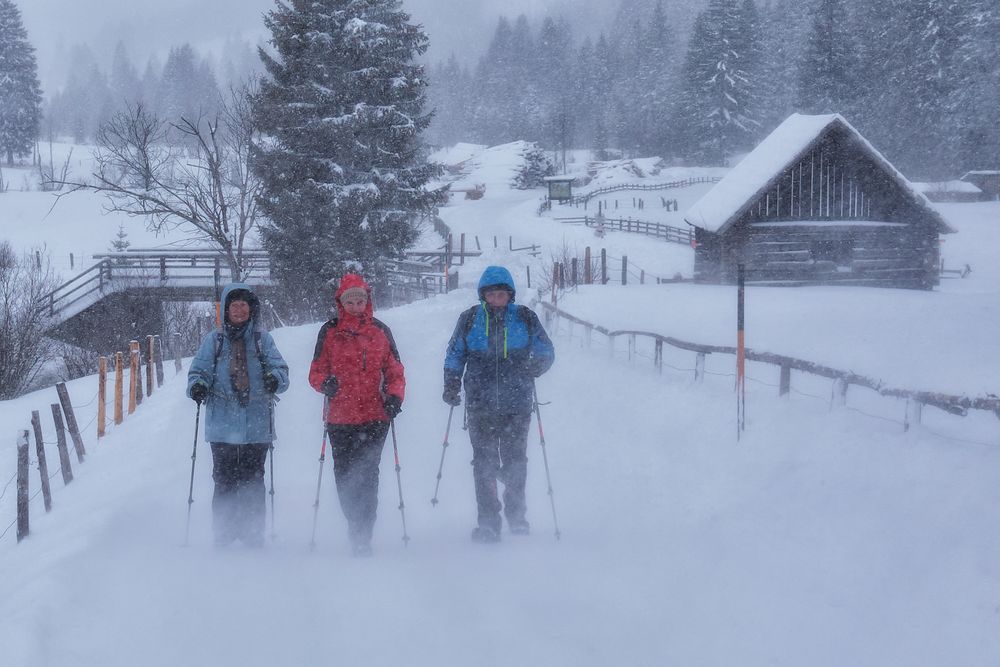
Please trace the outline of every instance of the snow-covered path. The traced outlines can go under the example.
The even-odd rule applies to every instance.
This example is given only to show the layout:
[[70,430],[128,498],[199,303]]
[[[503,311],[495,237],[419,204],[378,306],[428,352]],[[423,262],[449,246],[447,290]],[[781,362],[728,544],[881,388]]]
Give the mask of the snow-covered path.
[[320,398],[304,382],[317,326],[279,330],[275,339],[292,367],[293,386],[277,407],[276,541],[259,552],[210,546],[210,453],[199,443],[190,547],[183,544],[194,405],[182,396],[182,376],[172,379],[131,419],[95,448],[72,486],[57,490],[53,514],[33,517],[33,536],[23,544],[0,543],[5,575],[0,584],[0,637],[4,665],[417,665],[889,665],[993,664],[1000,655],[1000,536],[1000,449],[950,443],[918,429],[903,436],[897,425],[807,400],[753,397],[751,428],[738,445],[734,439],[731,380],[719,376],[697,386],[677,372],[662,376],[561,335],[554,370],[539,382],[548,451],[563,540],[554,540],[536,429],[529,440],[529,512],[534,534],[486,547],[467,539],[475,517],[467,437],[455,420],[437,507],[430,507],[447,412],[440,398],[442,353],[457,313],[475,298],[471,289],[453,294],[379,313],[393,329],[408,373],[408,396],[397,425],[410,544],[403,548],[390,444],[385,449],[374,559],[351,559],[329,469],[325,473],[316,551],[308,550],[320,439]]

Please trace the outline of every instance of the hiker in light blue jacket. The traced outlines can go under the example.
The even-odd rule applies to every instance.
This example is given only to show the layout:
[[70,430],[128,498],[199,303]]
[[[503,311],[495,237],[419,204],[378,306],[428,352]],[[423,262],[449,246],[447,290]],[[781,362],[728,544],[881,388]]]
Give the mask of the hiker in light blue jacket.
[[258,298],[244,282],[226,285],[222,295],[223,326],[205,337],[189,369],[187,395],[199,404],[206,404],[205,437],[211,443],[215,489],[213,500],[213,527],[216,545],[225,546],[239,538],[246,546],[262,546],[266,511],[265,500],[264,466],[267,454],[275,437],[273,414],[275,395],[288,389],[288,367],[268,332],[261,330]]

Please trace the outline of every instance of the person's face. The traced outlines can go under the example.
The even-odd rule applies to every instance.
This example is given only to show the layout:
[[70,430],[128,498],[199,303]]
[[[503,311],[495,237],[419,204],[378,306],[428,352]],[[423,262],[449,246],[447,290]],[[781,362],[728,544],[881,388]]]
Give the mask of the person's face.
[[484,298],[489,307],[496,309],[500,309],[506,307],[510,300],[510,292],[505,289],[490,289],[484,291]]
[[234,299],[230,301],[227,313],[229,321],[233,324],[239,325],[245,323],[250,318],[250,306],[246,301]]
[[347,313],[353,316],[362,316],[365,312],[368,300],[366,296],[352,296],[349,298],[342,298],[341,301]]

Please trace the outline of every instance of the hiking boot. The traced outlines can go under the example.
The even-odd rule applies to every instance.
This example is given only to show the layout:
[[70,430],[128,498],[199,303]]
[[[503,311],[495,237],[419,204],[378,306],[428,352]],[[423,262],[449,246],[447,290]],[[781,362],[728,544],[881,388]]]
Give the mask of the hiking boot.
[[496,543],[500,541],[500,532],[492,527],[480,525],[473,529],[471,534],[471,538],[474,542],[481,543]]
[[509,532],[513,535],[526,535],[530,534],[530,525],[528,521],[522,518],[523,519],[508,520]]
[[215,548],[225,548],[230,546],[236,539],[233,535],[226,533],[216,533],[213,540]]
[[361,558],[367,558],[373,555],[372,547],[367,543],[360,543],[352,545],[352,553],[354,557]]
[[242,538],[244,545],[249,548],[256,549],[264,548],[265,540],[263,534],[256,534],[247,535]]

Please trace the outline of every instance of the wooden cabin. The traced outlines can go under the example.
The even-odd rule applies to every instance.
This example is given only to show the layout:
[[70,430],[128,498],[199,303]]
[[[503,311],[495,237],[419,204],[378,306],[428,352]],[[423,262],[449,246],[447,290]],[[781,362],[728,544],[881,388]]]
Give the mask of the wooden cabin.
[[973,184],[983,192],[981,200],[1000,200],[1000,171],[994,170],[978,170],[966,172],[959,180]]
[[842,284],[929,289],[938,284],[939,234],[954,232],[926,198],[839,114],[821,115],[792,114],[685,214],[685,220],[695,228],[695,279],[704,282],[735,283],[739,263],[745,266],[747,281],[772,284]]

